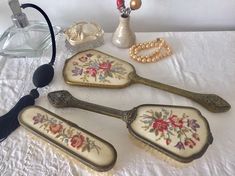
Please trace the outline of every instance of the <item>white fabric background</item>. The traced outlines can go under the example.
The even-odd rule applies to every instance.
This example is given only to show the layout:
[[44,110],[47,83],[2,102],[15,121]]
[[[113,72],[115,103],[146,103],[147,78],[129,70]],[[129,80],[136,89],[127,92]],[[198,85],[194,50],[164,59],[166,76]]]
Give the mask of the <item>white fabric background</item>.
[[[131,15],[133,28],[136,32],[177,31],[187,31],[210,30],[235,30],[235,15],[234,11],[235,7],[235,0],[142,0],[143,4],[141,9],[132,13]],[[116,7],[116,0],[18,0],[22,3],[30,2],[39,5],[49,16],[53,24],[65,27],[69,26],[73,23],[80,21],[92,21],[98,23],[104,28],[105,32],[113,32],[117,26],[119,13]],[[12,24],[10,16],[12,14],[8,5],[8,0],[0,0],[0,33],[3,33],[4,30]],[[24,12],[28,15],[29,19],[36,20],[44,20],[39,13],[31,9],[25,9]],[[127,7],[130,1],[131,0],[125,0]]]
[[[235,140],[234,136],[235,132],[235,97],[234,93],[235,87],[235,32],[178,32],[173,33],[137,33],[137,41],[145,41],[152,40],[157,37],[165,37],[172,47],[174,54],[170,57],[153,64],[140,64],[129,59],[127,50],[115,48],[110,42],[111,38],[111,34],[105,34],[105,44],[98,49],[123,59],[133,64],[140,75],[155,80],[193,91],[207,93],[216,93],[225,99],[231,104],[232,108],[229,112],[216,114],[208,111],[199,105],[185,98],[159,90],[141,85],[134,85],[120,90],[79,87],[70,86],[65,84],[62,77],[62,70],[65,59],[73,54],[66,50],[64,46],[64,41],[62,36],[58,37],[57,58],[55,65],[55,76],[51,84],[45,88],[39,90],[41,95],[36,101],[36,104],[48,109],[53,112],[74,122],[82,127],[112,143],[116,149],[118,154],[118,158],[115,167],[109,173],[99,173],[88,170],[82,165],[43,141],[37,137],[35,137],[21,127],[0,144],[0,176],[36,176],[40,175],[45,176],[100,175],[106,175],[111,174],[117,176],[140,176],[144,175],[149,176],[168,176],[179,175],[177,176],[193,175],[197,176],[206,175],[232,176],[235,175]],[[214,139],[213,143],[208,149],[204,156],[185,167],[181,168],[177,168],[172,166],[146,148],[141,147],[130,136],[126,127],[125,123],[114,118],[77,109],[55,109],[48,102],[46,96],[48,92],[63,89],[68,90],[79,99],[124,110],[130,109],[138,105],[147,103],[180,105],[197,107],[209,122]],[[4,57],[0,57],[0,114],[3,115],[15,104],[18,99],[29,92],[33,87],[31,79],[34,71],[38,66],[50,60],[50,49],[40,58],[33,58],[11,59]]]

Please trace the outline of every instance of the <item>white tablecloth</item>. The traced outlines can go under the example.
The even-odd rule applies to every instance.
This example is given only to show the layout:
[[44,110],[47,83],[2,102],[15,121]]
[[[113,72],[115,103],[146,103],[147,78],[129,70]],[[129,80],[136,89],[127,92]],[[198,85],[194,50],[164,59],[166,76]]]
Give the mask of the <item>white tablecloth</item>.
[[[197,176],[206,175],[216,176],[235,175],[235,97],[234,93],[235,87],[235,32],[175,32],[173,33],[137,33],[137,42],[153,40],[157,37],[165,37],[172,47],[174,54],[168,58],[152,64],[142,64],[132,61],[128,56],[128,50],[115,48],[111,43],[111,34],[105,34],[105,45],[97,49],[123,59],[133,64],[136,68],[138,74],[145,77],[165,83],[193,91],[207,93],[214,93],[219,95],[228,101],[231,105],[233,109],[225,113],[212,113],[188,99],[169,93],[142,85],[133,85],[127,88],[121,89],[106,89],[79,87],[73,87],[64,83],[62,76],[62,69],[65,61],[72,53],[65,49],[63,36],[59,36],[57,41],[57,59],[55,65],[55,77],[50,85],[40,90],[41,97],[36,100],[36,104],[48,109],[53,112],[74,122],[82,127],[112,143],[116,149],[118,154],[118,159],[113,169],[107,173],[100,173],[87,169],[81,164],[49,144],[31,134],[27,131],[20,127],[5,140],[0,145],[0,176],[16,176],[20,175],[27,176],[45,176],[100,175],[130,176],[139,175],[149,176],[154,175],[162,176],[181,175],[193,175]],[[125,123],[114,118],[78,109],[56,109],[50,105],[46,97],[48,92],[63,89],[69,90],[73,94],[80,99],[123,110],[128,110],[138,105],[147,103],[192,106],[199,109],[209,122],[214,139],[213,143],[208,149],[202,158],[196,160],[187,166],[179,168],[173,166],[156,155],[136,143],[134,139],[130,137],[127,129]],[[40,58],[15,58],[11,59],[4,57],[0,57],[0,114],[5,114],[16,102],[21,97],[29,92],[34,87],[31,80],[34,71],[39,65],[50,61],[50,49]]]

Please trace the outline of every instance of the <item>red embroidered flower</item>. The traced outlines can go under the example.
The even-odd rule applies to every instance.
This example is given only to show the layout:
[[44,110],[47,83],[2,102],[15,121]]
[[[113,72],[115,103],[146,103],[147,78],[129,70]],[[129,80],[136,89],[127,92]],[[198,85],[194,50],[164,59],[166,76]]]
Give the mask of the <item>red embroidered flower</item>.
[[185,146],[190,146],[188,147],[192,148],[197,144],[191,139],[188,138],[184,140],[186,141],[184,142]]
[[99,63],[99,68],[104,70],[105,71],[109,71],[110,70],[112,65],[111,62],[107,61],[108,62],[104,62],[100,64]]
[[71,141],[71,146],[78,149],[82,146],[85,138],[84,136],[80,134],[81,135],[74,135],[71,140],[70,143]]
[[163,131],[168,129],[168,122],[167,122],[162,119],[156,119],[153,124],[153,128],[161,132],[163,132]]
[[183,126],[183,120],[179,118],[175,115],[173,115],[169,118],[171,125],[172,123],[173,127],[175,127],[182,128]]
[[61,131],[63,128],[64,127],[60,124],[51,124],[49,127],[50,131],[54,134],[61,132]]
[[86,73],[90,74],[91,76],[95,77],[97,73],[97,70],[95,68],[91,67],[92,68],[87,68],[86,71]]
[[168,146],[171,142],[171,139],[169,138],[166,139],[166,143]]
[[193,135],[192,135],[194,139],[195,139],[199,141],[200,141],[199,135],[197,133],[193,133]]

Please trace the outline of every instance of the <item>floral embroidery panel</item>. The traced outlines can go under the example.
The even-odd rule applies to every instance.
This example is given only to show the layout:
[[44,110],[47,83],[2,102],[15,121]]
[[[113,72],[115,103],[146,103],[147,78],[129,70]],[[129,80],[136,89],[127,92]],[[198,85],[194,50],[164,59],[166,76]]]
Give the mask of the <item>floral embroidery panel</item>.
[[209,132],[205,121],[201,117],[196,110],[193,109],[172,107],[150,106],[139,107],[137,117],[131,125],[132,129],[137,133],[156,144],[174,153],[183,157],[187,157],[192,155],[200,151],[207,142],[207,136]]
[[65,66],[64,71],[66,81],[68,81],[74,83],[80,83],[87,84],[85,83],[100,85],[109,85],[113,86],[118,85],[124,85],[128,83],[130,81],[128,77],[129,73],[133,71],[133,69],[131,65],[121,60],[113,58],[113,57],[105,54],[98,51],[93,50],[89,50],[89,51],[82,52],[74,56],[69,60]]
[[63,122],[55,118],[49,118],[47,114],[48,113],[38,113],[33,116],[33,125],[41,125],[38,127],[47,133],[52,133],[50,134],[55,135],[55,137],[68,146],[72,146],[74,148],[78,150],[81,150],[81,152],[85,152],[85,151],[89,152],[92,150],[96,150],[97,154],[99,154],[101,149],[102,148],[97,145],[96,145],[95,141],[90,139],[90,138],[83,133],[81,132],[76,131],[74,128],[70,127],[68,128],[64,126]]

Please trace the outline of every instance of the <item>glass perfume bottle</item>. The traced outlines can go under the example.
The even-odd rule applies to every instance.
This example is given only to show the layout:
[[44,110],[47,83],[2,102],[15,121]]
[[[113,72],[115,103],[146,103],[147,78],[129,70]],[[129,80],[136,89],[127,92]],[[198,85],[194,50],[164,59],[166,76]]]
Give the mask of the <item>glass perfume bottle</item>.
[[[11,17],[14,24],[14,25],[8,28],[3,34],[0,38],[0,55],[6,56],[17,57],[26,57],[24,56],[32,57],[36,57],[41,55],[43,51],[51,45],[50,34],[47,23],[35,21],[29,21],[27,17],[22,11],[18,0],[9,0],[8,2],[11,9],[13,13],[12,17]],[[59,33],[60,29],[59,27],[53,26],[54,33],[57,34]]]

